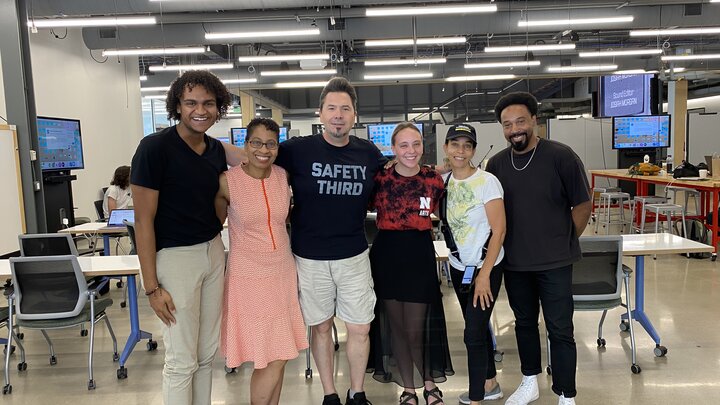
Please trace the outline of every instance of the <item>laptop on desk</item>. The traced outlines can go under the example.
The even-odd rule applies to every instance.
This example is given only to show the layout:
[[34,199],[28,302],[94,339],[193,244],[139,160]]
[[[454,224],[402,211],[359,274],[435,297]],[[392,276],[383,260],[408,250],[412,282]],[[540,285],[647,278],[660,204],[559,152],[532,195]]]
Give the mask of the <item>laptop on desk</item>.
[[116,209],[111,211],[107,223],[107,228],[121,227],[125,228],[124,220],[127,220],[129,222],[134,223],[134,209]]

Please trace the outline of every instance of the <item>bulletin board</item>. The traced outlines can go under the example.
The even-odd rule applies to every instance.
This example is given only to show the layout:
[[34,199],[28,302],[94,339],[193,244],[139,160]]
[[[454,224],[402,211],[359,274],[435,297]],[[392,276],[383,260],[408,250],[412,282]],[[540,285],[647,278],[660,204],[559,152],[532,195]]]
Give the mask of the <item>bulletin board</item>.
[[18,151],[17,134],[14,125],[0,125],[0,225],[0,256],[19,250],[18,243],[18,235],[25,233],[24,203],[21,188],[20,165]]
[[720,153],[720,114],[716,113],[688,113],[686,143],[687,153],[690,163],[697,164],[701,162],[705,162],[704,156],[716,153]]

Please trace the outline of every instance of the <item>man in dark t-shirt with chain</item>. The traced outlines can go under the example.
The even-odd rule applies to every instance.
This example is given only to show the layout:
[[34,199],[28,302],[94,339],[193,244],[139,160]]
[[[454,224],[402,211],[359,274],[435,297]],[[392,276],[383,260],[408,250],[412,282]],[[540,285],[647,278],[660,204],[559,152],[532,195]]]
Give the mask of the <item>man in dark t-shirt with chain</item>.
[[549,334],[553,369],[552,378],[552,389],[559,397],[559,405],[574,404],[577,355],[573,334],[572,264],[581,258],[578,236],[583,233],[591,212],[590,191],[583,164],[570,147],[560,143],[539,138],[534,135],[537,111],[537,101],[530,93],[518,92],[505,95],[498,102],[495,108],[496,117],[502,125],[505,138],[512,145],[491,158],[486,168],[499,179],[504,189],[507,229],[505,241],[505,284],[510,304],[516,319],[515,329],[523,379],[519,387],[505,402],[510,405],[525,405],[539,398],[537,375],[542,372],[538,320],[541,303],[545,321]]
[[[280,144],[276,164],[288,171],[294,204],[291,215],[291,242],[297,265],[300,302],[305,322],[312,327],[312,351],[324,391],[323,405],[342,405],[334,383],[334,356],[331,332],[335,316],[344,321],[348,332],[347,349],[351,386],[347,392],[345,405],[369,405],[363,389],[364,379],[369,353],[369,328],[374,316],[376,298],[373,287],[367,243],[364,233],[364,223],[375,174],[387,161],[372,142],[349,135],[356,118],[357,96],[354,88],[345,78],[335,77],[327,83],[320,96],[320,120],[326,128],[322,134],[292,138]],[[230,165],[238,164],[245,160],[244,151],[231,145],[224,144]]]

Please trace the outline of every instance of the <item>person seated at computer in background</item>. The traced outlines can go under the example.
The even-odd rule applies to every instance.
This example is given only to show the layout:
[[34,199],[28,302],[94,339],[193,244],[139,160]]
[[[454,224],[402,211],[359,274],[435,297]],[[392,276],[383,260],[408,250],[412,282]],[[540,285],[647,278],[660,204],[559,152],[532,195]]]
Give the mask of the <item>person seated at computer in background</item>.
[[132,195],[130,185],[130,166],[119,166],[115,171],[111,182],[103,197],[103,207],[104,217],[108,218],[111,211],[115,209],[124,209],[132,206]]
[[[435,210],[443,191],[443,180],[436,171],[419,165],[423,152],[422,135],[413,123],[404,122],[397,125],[391,137],[392,150],[397,157],[397,165],[380,171],[374,176],[376,191],[369,205],[377,210],[377,224],[379,231],[370,249],[370,260],[377,299],[376,322],[382,341],[390,344],[374,348],[374,353],[392,358],[385,361],[375,358],[375,379],[384,382],[394,381],[404,389],[399,398],[400,404],[419,405],[415,390],[422,387],[425,402],[430,405],[443,405],[442,393],[435,383],[446,381],[446,375],[454,375],[450,357],[442,299],[436,272],[436,263],[432,237],[431,213]],[[382,369],[385,365],[396,365],[398,370]],[[373,345],[379,340],[373,339]]]
[[225,282],[221,345],[228,367],[238,367],[245,362],[255,362],[250,385],[250,400],[253,405],[279,404],[286,361],[297,357],[299,351],[309,348],[298,295],[297,273],[286,225],[290,204],[290,190],[286,171],[273,163],[278,154],[279,130],[278,124],[268,118],[255,118],[249,123],[244,147],[248,160],[247,164],[235,166],[220,175],[220,186],[216,199],[216,210],[221,223],[228,217],[230,240],[230,246]]

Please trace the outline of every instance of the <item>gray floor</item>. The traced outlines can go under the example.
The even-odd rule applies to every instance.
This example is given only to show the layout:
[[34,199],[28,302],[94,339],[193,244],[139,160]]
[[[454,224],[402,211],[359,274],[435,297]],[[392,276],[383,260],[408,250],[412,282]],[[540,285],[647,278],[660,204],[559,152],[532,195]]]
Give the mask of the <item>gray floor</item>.
[[[680,402],[692,404],[716,404],[720,403],[720,274],[716,262],[674,256],[661,256],[655,261],[649,258],[646,263],[646,309],[669,350],[667,357],[657,359],[653,354],[654,343],[645,332],[637,328],[638,357],[643,373],[634,376],[630,371],[629,335],[618,330],[620,309],[613,311],[606,322],[607,349],[598,350],[594,341],[599,313],[576,313],[575,324],[578,353],[577,403],[582,404],[661,404]],[[51,332],[56,344],[58,365],[48,365],[47,348],[40,333],[32,331],[25,332],[28,369],[22,373],[16,370],[17,354],[11,360],[12,394],[2,397],[3,403],[12,404],[48,403],[53,405],[87,403],[159,404],[163,353],[162,341],[157,352],[147,352],[143,341],[128,360],[129,376],[127,380],[116,380],[117,363],[112,363],[112,342],[103,326],[98,329],[95,367],[96,391],[87,391],[86,362],[87,338],[81,338],[77,329]],[[467,376],[465,351],[462,341],[462,323],[459,308],[451,289],[444,283],[442,288],[445,298],[450,342],[456,374],[440,385],[449,404],[455,404],[457,395],[466,388]],[[499,367],[499,382],[508,396],[521,379],[512,323],[513,319],[503,290],[493,318],[499,349],[506,353]],[[321,404],[322,394],[319,376],[305,380],[305,352],[287,365],[281,404]],[[252,370],[247,366],[227,376],[219,357],[215,364],[213,404],[249,404],[249,380]],[[397,403],[400,388],[391,384],[381,384],[368,377],[366,388],[369,399],[376,405]],[[121,291],[113,285],[111,294],[116,301],[109,313],[122,347],[129,331],[127,309],[120,309]],[[349,383],[346,359],[344,327],[338,322],[341,344],[337,357],[336,378],[339,390],[347,390]],[[145,299],[140,298],[140,318],[143,329],[157,333],[160,328]],[[556,404],[557,399],[550,390],[550,378],[546,375],[539,376],[541,397],[535,404]]]

